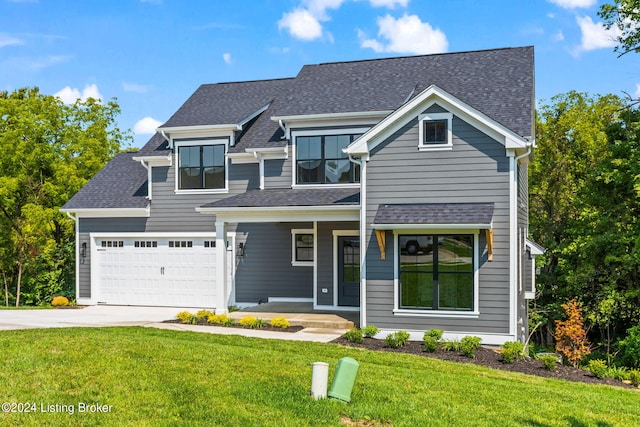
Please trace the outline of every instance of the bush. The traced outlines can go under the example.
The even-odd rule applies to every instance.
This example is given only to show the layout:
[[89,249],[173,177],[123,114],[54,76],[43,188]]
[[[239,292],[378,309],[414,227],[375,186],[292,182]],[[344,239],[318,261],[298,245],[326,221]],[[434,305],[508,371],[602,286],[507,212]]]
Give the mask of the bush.
[[514,342],[510,341],[504,343],[501,347],[501,358],[504,363],[511,364],[516,361],[520,361],[525,359],[525,347],[523,343],[519,342]]
[[608,369],[607,365],[605,361],[600,359],[593,359],[595,360],[590,360],[587,366],[587,370],[591,372],[595,377],[601,379],[607,376]]
[[63,296],[57,296],[53,298],[51,302],[51,305],[55,307],[62,306],[68,306],[69,304],[69,299]]
[[186,311],[182,311],[184,312],[179,312],[176,316],[176,318],[180,320],[183,324],[197,324],[198,322],[198,317],[191,313]]
[[640,368],[640,325],[627,329],[627,336],[619,342],[620,346],[621,360],[624,365],[633,368]]
[[426,352],[432,353],[436,351],[438,347],[438,341],[435,337],[428,335],[424,334],[426,335],[423,338],[425,349]]
[[549,371],[555,371],[556,367],[557,360],[557,356],[551,354],[547,354],[546,355],[542,355],[539,359],[542,363],[545,369]]
[[222,326],[228,327],[235,326],[235,320],[231,318],[227,318],[223,320],[221,324],[222,324]]
[[590,353],[590,350],[581,310],[579,305],[576,300],[571,300],[566,304],[561,304],[568,318],[564,321],[556,320],[556,329],[554,335],[556,342],[556,351],[562,355],[572,366],[577,367],[581,359]]
[[480,348],[481,338],[474,336],[465,336],[460,342],[460,350],[463,355],[469,358],[475,358],[475,353],[478,348]]
[[447,351],[457,352],[461,351],[461,345],[460,341],[455,339],[450,339],[452,340],[447,340],[442,342],[441,345],[442,350]]
[[629,372],[629,379],[634,386],[640,386],[640,371],[638,370],[632,370],[630,371]]
[[385,347],[392,348],[396,349],[406,345],[410,337],[409,333],[401,330],[394,333],[389,334],[385,339]]
[[627,368],[625,367],[610,366],[607,371],[605,376],[611,378],[613,378],[621,381],[628,380],[629,378],[629,372]]
[[243,326],[250,327],[252,326],[257,319],[253,316],[246,316],[242,318],[241,318],[238,323]]
[[372,325],[368,325],[370,326],[367,326],[362,330],[365,337],[371,338],[378,334],[380,330],[376,326]]
[[426,331],[425,331],[424,335],[425,339],[427,336],[434,338],[435,338],[436,341],[440,341],[442,338],[444,330],[430,329]]
[[269,322],[272,327],[285,329],[291,327],[290,323],[287,319],[282,317],[277,317],[279,318],[274,318]]
[[196,313],[196,317],[199,319],[207,319],[214,314],[210,311],[206,310],[200,310]]
[[211,324],[215,324],[222,325],[228,320],[229,320],[228,316],[225,314],[212,314],[207,317],[207,322]]
[[363,333],[361,329],[357,328],[353,328],[345,333],[344,336],[347,340],[353,343],[357,343],[359,344],[363,342]]

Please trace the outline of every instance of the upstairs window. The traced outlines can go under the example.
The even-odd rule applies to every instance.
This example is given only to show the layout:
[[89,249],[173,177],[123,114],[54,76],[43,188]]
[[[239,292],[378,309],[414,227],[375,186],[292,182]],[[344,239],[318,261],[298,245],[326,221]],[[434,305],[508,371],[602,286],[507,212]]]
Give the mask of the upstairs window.
[[419,116],[419,150],[425,150],[452,149],[452,113],[432,113],[430,114],[423,114]]
[[361,134],[345,134],[343,135],[301,136],[296,137],[296,152],[297,184],[330,184],[357,183],[360,179],[359,167],[348,159],[348,155],[341,151]]
[[177,143],[178,160],[177,185],[177,190],[222,190],[226,189],[226,140],[220,140],[218,141],[201,141],[200,145],[192,141],[185,143]]

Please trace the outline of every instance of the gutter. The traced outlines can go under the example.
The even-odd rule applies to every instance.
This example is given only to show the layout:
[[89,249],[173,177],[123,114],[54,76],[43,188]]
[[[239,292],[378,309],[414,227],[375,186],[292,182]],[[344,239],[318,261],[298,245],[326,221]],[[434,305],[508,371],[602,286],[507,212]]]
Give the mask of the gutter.
[[[360,222],[359,226],[360,242],[360,248],[366,247],[366,166],[368,159],[367,154],[357,158],[351,153],[348,153],[349,160],[354,163],[360,166]],[[360,249],[360,324],[362,328],[366,327],[366,255],[367,251]]]

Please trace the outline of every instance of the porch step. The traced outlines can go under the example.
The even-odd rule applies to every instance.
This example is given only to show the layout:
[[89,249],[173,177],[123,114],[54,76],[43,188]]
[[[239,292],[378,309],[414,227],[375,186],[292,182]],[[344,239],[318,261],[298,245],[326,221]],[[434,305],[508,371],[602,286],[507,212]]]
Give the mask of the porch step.
[[351,321],[334,314],[297,313],[283,313],[261,312],[253,312],[244,310],[230,313],[229,317],[238,320],[246,316],[253,316],[261,319],[267,322],[274,318],[283,317],[287,319],[292,326],[302,326],[306,328],[341,329],[350,329],[354,327],[354,322]]

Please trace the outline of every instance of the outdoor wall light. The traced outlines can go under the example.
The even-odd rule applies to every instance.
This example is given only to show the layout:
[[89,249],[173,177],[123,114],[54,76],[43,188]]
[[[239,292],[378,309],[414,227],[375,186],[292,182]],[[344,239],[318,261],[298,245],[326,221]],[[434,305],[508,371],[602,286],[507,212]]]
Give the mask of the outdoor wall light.
[[240,257],[244,257],[245,255],[245,246],[243,242],[240,242],[238,246],[238,256]]
[[81,264],[84,264],[86,257],[87,247],[87,243],[85,242],[83,242],[81,246],[80,254],[81,258]]

